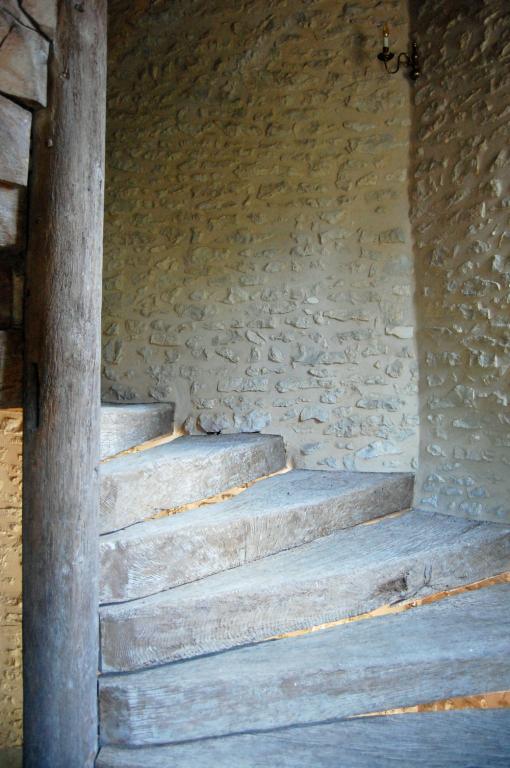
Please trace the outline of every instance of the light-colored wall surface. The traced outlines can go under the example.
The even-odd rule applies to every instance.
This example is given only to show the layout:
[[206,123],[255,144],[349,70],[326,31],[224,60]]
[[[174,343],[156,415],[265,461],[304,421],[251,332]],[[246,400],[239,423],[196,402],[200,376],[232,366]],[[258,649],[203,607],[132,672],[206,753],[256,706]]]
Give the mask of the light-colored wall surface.
[[9,747],[19,744],[21,739],[22,713],[22,702],[21,599],[21,411],[10,411],[2,410],[0,414],[0,747]]
[[509,4],[500,0],[443,3],[439,0],[420,0],[412,11],[419,38],[423,61],[423,78],[417,83],[414,117],[412,214],[416,252],[420,369],[421,429],[422,433],[418,495],[418,507],[470,517],[510,522],[510,233],[508,229],[510,205],[510,21]]
[[123,0],[111,1],[105,247],[103,392],[106,400],[175,400],[178,420],[190,429],[275,432],[285,436],[291,457],[299,466],[401,471],[413,467],[417,453],[417,384],[414,340],[413,271],[407,191],[410,112],[409,86],[403,77],[385,76],[377,59],[382,23],[387,13],[396,45],[407,47],[407,3],[366,0],[355,3],[254,0],[142,3],[143,14],[132,16]]

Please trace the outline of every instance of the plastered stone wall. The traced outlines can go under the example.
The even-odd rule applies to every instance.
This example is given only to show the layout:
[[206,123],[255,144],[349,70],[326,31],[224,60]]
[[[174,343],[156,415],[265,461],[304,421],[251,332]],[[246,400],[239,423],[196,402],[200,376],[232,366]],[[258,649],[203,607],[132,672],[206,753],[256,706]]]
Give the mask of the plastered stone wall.
[[21,599],[21,444],[22,440],[21,427],[21,411],[3,409],[0,413],[0,695],[0,747],[11,747],[20,743],[22,720],[22,678]]
[[132,4],[117,0],[110,3],[109,110],[108,114],[104,308],[104,400],[177,402],[177,419],[190,431],[263,431],[284,434],[291,458],[300,466],[370,470],[404,470],[413,467],[417,453],[417,389],[413,302],[413,271],[407,189],[410,118],[409,86],[403,77],[387,77],[376,58],[384,19],[388,18],[399,46],[407,46],[407,11],[405,2],[314,0],[185,0]]
[[422,448],[417,500],[419,507],[468,517],[510,522],[510,291],[510,16],[508,3],[503,0],[472,0],[468,3],[421,0],[411,9],[423,57],[423,77],[417,84],[414,117],[412,211],[417,266]]

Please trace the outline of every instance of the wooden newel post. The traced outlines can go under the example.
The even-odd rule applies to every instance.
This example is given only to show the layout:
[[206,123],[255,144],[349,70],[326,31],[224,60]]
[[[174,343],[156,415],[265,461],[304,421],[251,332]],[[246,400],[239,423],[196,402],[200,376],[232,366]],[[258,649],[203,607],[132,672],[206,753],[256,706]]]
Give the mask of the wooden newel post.
[[100,390],[100,338],[106,70],[106,0],[59,0],[59,15],[49,71],[48,108],[36,113],[27,264],[24,405],[23,548],[24,753],[25,768],[83,768],[93,765],[97,748],[98,589],[98,546]]

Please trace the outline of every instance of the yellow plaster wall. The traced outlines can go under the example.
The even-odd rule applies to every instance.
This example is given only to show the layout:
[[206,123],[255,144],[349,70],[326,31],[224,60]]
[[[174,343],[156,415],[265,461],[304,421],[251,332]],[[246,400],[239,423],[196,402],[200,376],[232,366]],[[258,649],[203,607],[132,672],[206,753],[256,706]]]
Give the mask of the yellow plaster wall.
[[21,427],[22,423],[21,412],[17,410],[1,410],[0,415],[0,747],[11,747],[21,743],[22,731],[22,669],[21,632],[21,444],[22,440]]

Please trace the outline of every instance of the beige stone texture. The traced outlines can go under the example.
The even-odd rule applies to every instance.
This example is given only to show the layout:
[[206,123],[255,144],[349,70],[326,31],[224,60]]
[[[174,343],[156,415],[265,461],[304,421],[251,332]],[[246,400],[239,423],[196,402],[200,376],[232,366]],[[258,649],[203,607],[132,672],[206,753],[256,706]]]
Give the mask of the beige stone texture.
[[495,521],[510,522],[510,233],[508,229],[510,205],[510,76],[508,66],[510,51],[510,18],[508,4],[499,0],[443,3],[439,0],[419,0],[412,13],[421,47],[423,75],[416,88],[414,120],[412,210],[416,255],[420,367],[421,445],[417,503],[420,508]]
[[22,711],[21,626],[21,422],[21,412],[17,410],[1,410],[0,415],[0,747],[13,747],[21,742]]
[[388,16],[396,46],[407,46],[407,5],[402,1],[343,3],[326,0],[302,3],[261,0],[153,3],[134,19],[119,0],[111,1],[105,245],[103,395],[111,401],[176,401],[177,423],[192,431],[265,431],[284,435],[291,458],[299,467],[391,471],[413,469],[417,452],[417,386],[414,336],[413,271],[407,189],[411,92],[404,77],[388,77],[375,58],[383,21]]

